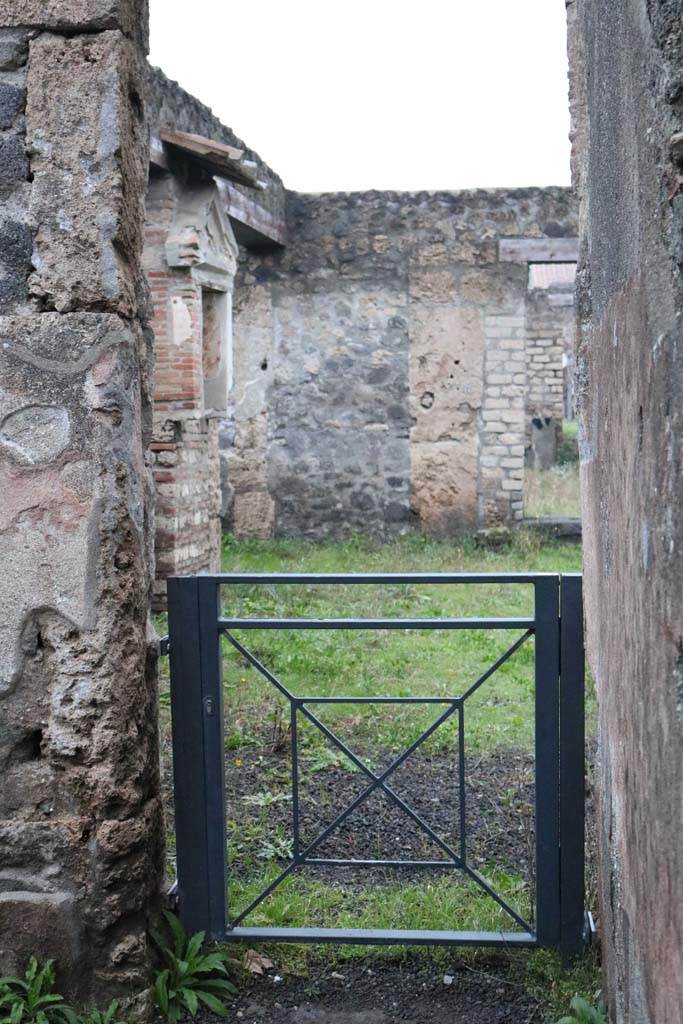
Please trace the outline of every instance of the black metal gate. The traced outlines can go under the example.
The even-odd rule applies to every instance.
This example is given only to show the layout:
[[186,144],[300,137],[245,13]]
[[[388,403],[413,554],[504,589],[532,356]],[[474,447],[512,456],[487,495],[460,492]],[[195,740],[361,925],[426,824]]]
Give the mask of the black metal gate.
[[[214,940],[432,945],[436,944],[558,948],[566,958],[579,952],[586,938],[584,903],[584,668],[581,576],[577,574],[270,574],[242,573],[171,578],[168,582],[169,630],[179,916],[189,932],[203,930]],[[343,863],[314,856],[322,843],[371,793],[380,791],[438,845],[453,869],[464,873],[506,911],[515,927],[503,932],[248,927],[242,922],[285,878],[302,865]],[[509,905],[469,863],[466,837],[465,712],[467,699],[533,635],[535,652],[535,884],[536,921],[533,927]],[[414,629],[472,629],[513,631],[519,634],[510,647],[460,695],[449,697],[320,697],[294,694],[232,634],[235,629]],[[221,635],[290,702],[293,858],[274,880],[239,914],[232,917],[228,905],[228,872],[224,778],[223,692],[221,674]],[[221,589],[236,584],[293,584],[532,584],[534,592],[534,615],[528,618],[306,619],[233,619],[221,617]],[[446,842],[389,786],[390,775],[452,715],[457,719],[459,740],[460,837],[456,849]],[[433,722],[390,766],[378,774],[322,723],[311,708],[324,703],[434,704],[443,708]],[[299,832],[298,724],[300,716],[318,728],[368,779],[367,787],[311,842],[303,845]],[[430,861],[410,861],[412,867],[435,866]],[[398,861],[381,861],[382,865],[406,864]]]

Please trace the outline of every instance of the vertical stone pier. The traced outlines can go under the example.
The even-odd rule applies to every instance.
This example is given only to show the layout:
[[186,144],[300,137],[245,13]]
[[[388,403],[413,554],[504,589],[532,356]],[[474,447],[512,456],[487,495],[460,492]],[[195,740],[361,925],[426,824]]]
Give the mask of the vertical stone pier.
[[683,606],[683,87],[683,30],[679,0],[568,0],[570,79],[574,146],[573,175],[580,194],[580,255],[577,274],[579,443],[581,456],[587,649],[599,701],[598,785],[601,862],[599,875],[602,952],[611,1021],[615,1024],[659,1024],[683,1020]]
[[19,970],[30,953],[58,960],[60,986],[73,998],[89,1003],[139,995],[148,985],[147,917],[159,891],[162,854],[156,723],[156,663],[147,623],[152,565],[150,476],[145,459],[150,430],[150,334],[146,325],[147,295],[140,264],[148,160],[143,81],[146,23],[145,0],[0,0],[0,511],[0,972]]

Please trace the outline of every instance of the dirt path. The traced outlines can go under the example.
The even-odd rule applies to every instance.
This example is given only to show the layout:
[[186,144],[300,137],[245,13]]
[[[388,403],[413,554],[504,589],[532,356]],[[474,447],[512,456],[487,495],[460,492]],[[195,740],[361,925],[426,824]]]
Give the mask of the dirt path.
[[231,1010],[231,1016],[244,1024],[400,1024],[536,1024],[542,1020],[542,1012],[536,1001],[519,984],[512,968],[501,962],[482,963],[475,969],[454,966],[443,968],[409,959],[398,962],[384,958],[366,959],[332,966],[328,963],[312,964],[309,977],[277,979],[277,973],[255,980]]

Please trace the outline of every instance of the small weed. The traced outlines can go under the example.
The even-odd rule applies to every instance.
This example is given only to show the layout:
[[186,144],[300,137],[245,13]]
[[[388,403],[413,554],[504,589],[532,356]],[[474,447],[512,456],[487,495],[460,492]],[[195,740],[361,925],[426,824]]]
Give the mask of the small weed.
[[351,760],[340,751],[326,746],[321,746],[309,749],[301,758],[307,773],[314,774],[330,768],[339,768],[354,773],[360,770]]
[[263,809],[271,806],[276,803],[290,801],[292,798],[291,794],[282,792],[274,793],[270,791],[266,791],[242,797],[244,803]]
[[571,1001],[571,1015],[562,1017],[556,1024],[606,1024],[606,1020],[604,1008],[601,1004],[597,1007],[590,1004],[584,999],[577,995]]
[[119,1005],[118,1000],[113,1000],[105,1010],[100,1010],[95,1008],[88,1010],[81,1014],[79,1018],[79,1024],[117,1024],[121,1019],[119,1015]]
[[279,859],[291,860],[293,847],[292,840],[281,836],[275,836],[275,837],[263,839],[257,851],[257,858],[268,861]]
[[31,957],[23,978],[13,977],[0,977],[0,1024],[78,1024],[79,1018],[77,1013],[67,1006],[62,996],[54,992],[55,973],[54,960],[47,960],[41,967],[35,957]]
[[[601,981],[599,961],[595,948],[589,947],[569,969],[563,967],[559,955],[551,950],[537,950],[525,959],[526,975],[525,981],[528,989],[547,1010],[547,1019],[554,1022],[572,1004],[572,1000],[578,998],[590,1005],[599,1000]],[[570,1018],[571,1024],[584,1024],[583,1018]],[[598,1021],[604,1024],[604,1018],[597,1017]],[[593,1024],[593,1020],[589,1018],[588,1024]]]
[[220,1016],[228,1015],[224,1000],[227,996],[236,994],[236,988],[227,978],[227,965],[236,963],[225,951],[218,950],[208,953],[200,952],[205,937],[203,932],[198,932],[188,939],[178,918],[168,912],[163,912],[169,932],[170,945],[159,934],[151,933],[167,966],[157,973],[154,982],[154,992],[155,1004],[161,1013],[173,1024],[187,1011],[194,1018],[201,1004]]

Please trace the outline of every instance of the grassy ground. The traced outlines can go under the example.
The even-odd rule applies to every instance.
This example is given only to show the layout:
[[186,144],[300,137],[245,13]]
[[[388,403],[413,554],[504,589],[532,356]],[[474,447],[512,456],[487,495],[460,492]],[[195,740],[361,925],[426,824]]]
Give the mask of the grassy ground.
[[[235,636],[295,694],[367,696],[450,696],[462,694],[518,637],[521,631],[259,631],[235,631]],[[230,819],[231,905],[243,908],[282,868],[291,853],[290,813],[289,706],[272,685],[224,640],[223,658],[226,713],[226,776]],[[247,924],[509,930],[511,920],[483,890],[457,873],[431,873],[424,879],[391,877],[311,875],[294,873],[248,917]],[[544,544],[521,537],[505,550],[485,551],[468,542],[459,545],[411,536],[380,546],[363,539],[317,545],[301,541],[238,542],[224,539],[224,571],[298,572],[577,571],[582,565],[578,546]],[[497,584],[482,586],[244,586],[223,588],[223,612],[229,617],[397,617],[524,616],[532,614],[532,587]],[[467,702],[466,726],[468,784],[497,757],[528,759],[533,750],[533,642],[531,638]],[[316,706],[318,717],[357,752],[374,771],[404,750],[440,712],[434,705],[356,705]],[[300,728],[302,802],[307,796],[325,824],[348,803],[364,779],[315,727]],[[562,1008],[577,990],[592,996],[597,981],[589,960],[568,975],[553,956],[541,951],[521,958],[530,986],[546,987],[551,1010]],[[431,770],[436,800],[450,799],[452,780],[438,775],[445,765],[454,778],[458,747],[457,722],[435,731],[424,749],[422,797],[428,799]],[[500,859],[483,856],[477,866],[496,890],[524,916],[532,916],[533,879]],[[304,970],[310,956],[355,957],[367,955],[361,947],[338,950],[289,948],[276,952],[281,970]],[[526,778],[510,787],[509,800],[522,806],[519,794]],[[162,687],[162,719],[167,721],[167,679]],[[439,835],[457,842],[457,822]],[[382,840],[392,835],[393,819],[385,819]],[[436,950],[419,955],[452,958],[454,953]],[[496,829],[495,806],[483,826]],[[391,851],[379,848],[379,831],[374,856],[391,856]],[[409,821],[396,821],[396,842]]]
[[525,506],[525,516],[534,518],[551,516],[572,517],[580,517],[581,513],[579,481],[579,467],[577,462],[554,466],[547,470],[525,469]]
[[548,470],[525,469],[524,494],[525,515],[532,518],[552,516],[577,517],[581,516],[580,497],[579,460],[577,435],[578,421],[564,420],[562,438],[557,451],[557,464]]

